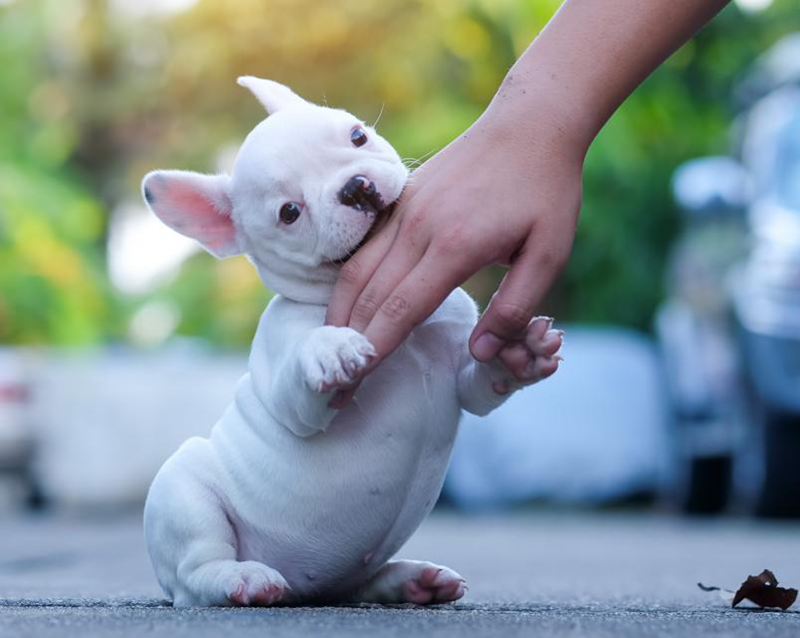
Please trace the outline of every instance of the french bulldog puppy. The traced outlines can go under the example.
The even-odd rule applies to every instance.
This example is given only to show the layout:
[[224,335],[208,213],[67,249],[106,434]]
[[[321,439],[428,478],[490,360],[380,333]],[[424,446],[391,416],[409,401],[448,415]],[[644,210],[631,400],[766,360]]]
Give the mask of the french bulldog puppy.
[[243,253],[252,261],[264,283],[276,293],[260,319],[249,359],[249,372],[239,381],[233,402],[206,438],[191,438],[164,464],[149,490],[144,518],[146,540],[158,580],[175,606],[273,605],[338,601],[434,604],[457,600],[466,592],[463,578],[451,569],[422,561],[390,560],[431,510],[441,490],[462,409],[482,416],[501,404],[514,389],[551,375],[558,367],[561,335],[546,317],[533,320],[524,339],[510,346],[529,371],[519,380],[497,360],[484,365],[472,359],[466,343],[478,317],[475,303],[460,289],[453,292],[428,320],[417,327],[403,345],[365,378],[350,405],[339,411],[328,407],[334,393],[357,379],[376,352],[365,336],[347,327],[323,326],[327,302],[343,260],[358,247],[380,215],[400,196],[409,174],[391,144],[350,113],[309,103],[278,82],[242,76],[238,82],[252,91],[270,114],[245,138],[230,177],[169,170],[150,172],[143,181],[143,195],[151,210],[172,229],[193,238],[218,258]]

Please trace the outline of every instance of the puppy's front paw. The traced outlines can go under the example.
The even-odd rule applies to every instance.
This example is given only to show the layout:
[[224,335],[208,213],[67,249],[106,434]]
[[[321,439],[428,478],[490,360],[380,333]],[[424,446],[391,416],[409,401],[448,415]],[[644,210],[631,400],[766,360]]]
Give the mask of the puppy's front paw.
[[226,597],[231,604],[237,606],[269,606],[281,601],[290,588],[281,574],[275,570],[255,561],[246,561],[232,565],[226,586]]
[[513,385],[530,385],[551,376],[557,369],[562,358],[558,353],[563,343],[564,331],[552,329],[553,319],[546,317],[537,317],[529,324],[523,339],[509,343],[498,353],[498,358],[506,372],[504,378],[494,382],[494,391],[499,394],[507,394]]
[[324,326],[316,329],[309,336],[301,351],[301,365],[306,382],[312,390],[321,393],[327,393],[334,389],[346,387],[355,382],[377,352],[368,339],[351,328],[343,327]]
[[213,560],[198,567],[180,582],[174,594],[173,603],[175,607],[206,606],[267,606],[282,602],[291,593],[291,589],[284,577],[276,570],[256,561]]

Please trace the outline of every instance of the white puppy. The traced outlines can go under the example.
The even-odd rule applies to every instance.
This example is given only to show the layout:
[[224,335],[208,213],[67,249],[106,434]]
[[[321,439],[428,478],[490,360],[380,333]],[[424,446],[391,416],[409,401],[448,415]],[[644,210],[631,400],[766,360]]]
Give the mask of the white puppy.
[[[323,326],[325,309],[342,260],[357,248],[381,212],[401,195],[408,173],[394,149],[372,129],[347,112],[313,105],[275,82],[245,76],[238,81],[251,90],[271,114],[249,134],[239,152],[232,175],[211,176],[179,171],[155,171],[144,178],[143,193],[153,212],[176,231],[194,238],[218,258],[244,252],[255,265],[264,283],[277,293],[261,318],[254,339],[247,373],[239,382],[233,402],[207,438],[191,438],[165,463],[152,484],[145,509],[145,536],[159,582],[176,605],[246,605],[330,601],[442,603],[462,597],[465,581],[451,569],[420,561],[390,560],[434,506],[443,482],[462,409],[484,415],[499,405],[520,383],[498,362],[480,364],[471,357],[466,343],[478,316],[474,302],[457,289],[427,321],[417,327],[403,345],[365,379],[350,406],[338,412],[328,406],[334,392],[357,378],[375,352],[367,338],[349,328]],[[550,329],[551,319],[533,321],[515,354],[528,359],[528,384],[551,374],[557,368],[561,334]]]

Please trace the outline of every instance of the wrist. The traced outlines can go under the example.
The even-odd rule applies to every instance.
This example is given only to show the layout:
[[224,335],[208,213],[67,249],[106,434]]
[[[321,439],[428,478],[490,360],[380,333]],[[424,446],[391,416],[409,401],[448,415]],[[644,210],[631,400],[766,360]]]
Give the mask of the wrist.
[[582,166],[587,151],[596,133],[572,108],[560,103],[558,99],[546,91],[536,91],[535,83],[517,82],[513,73],[509,73],[492,101],[476,124],[487,127],[498,140],[517,146],[523,146],[551,161],[557,159]]

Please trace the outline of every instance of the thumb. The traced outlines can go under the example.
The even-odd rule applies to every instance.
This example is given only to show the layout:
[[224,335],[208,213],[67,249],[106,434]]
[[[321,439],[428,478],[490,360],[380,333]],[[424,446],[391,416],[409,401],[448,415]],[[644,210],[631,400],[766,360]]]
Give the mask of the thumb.
[[524,332],[534,314],[535,309],[549,286],[550,280],[543,275],[544,271],[537,268],[533,254],[524,254],[514,264],[504,278],[486,310],[478,322],[471,335],[469,344],[472,355],[478,360],[484,362],[494,358],[508,341],[518,339]]

